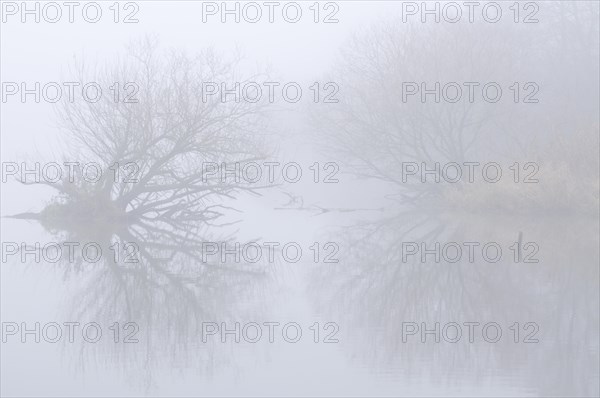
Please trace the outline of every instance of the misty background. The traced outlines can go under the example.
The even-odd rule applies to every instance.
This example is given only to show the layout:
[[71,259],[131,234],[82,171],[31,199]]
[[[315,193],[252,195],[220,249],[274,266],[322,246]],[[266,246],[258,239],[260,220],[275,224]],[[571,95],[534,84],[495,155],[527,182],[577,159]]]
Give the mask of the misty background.
[[[139,161],[147,177],[161,158],[169,161],[143,185],[105,184],[96,191],[80,181],[64,188],[21,184],[16,178],[1,185],[2,242],[96,241],[107,250],[115,240],[136,242],[143,250],[140,264],[130,268],[107,260],[91,265],[82,260],[54,264],[7,261],[0,267],[2,322],[138,322],[139,344],[21,344],[17,339],[2,344],[2,394],[9,396],[231,395],[478,396],[597,396],[599,392],[599,180],[599,43],[597,2],[538,2],[537,23],[514,23],[508,2],[501,2],[505,15],[498,24],[486,23],[477,12],[475,23],[421,23],[418,14],[403,24],[401,1],[339,1],[338,24],[313,23],[308,13],[299,23],[221,23],[216,17],[203,24],[201,2],[146,2],[139,2],[138,24],[115,24],[108,17],[97,23],[2,23],[1,38],[1,82],[134,81],[140,85],[139,103],[40,103],[12,100],[2,103],[1,152],[2,162],[96,161],[108,169],[113,162]],[[195,242],[204,240],[300,242],[305,248],[315,242],[339,244],[338,264],[303,262],[221,267],[201,263]],[[201,161],[250,161],[298,162],[306,172],[313,162],[338,164],[337,183],[314,183],[309,173],[297,184],[280,181],[259,187],[214,184],[205,198],[198,172]],[[339,324],[337,344],[314,344],[308,336],[299,343],[202,343],[200,322],[299,322],[305,331],[315,322]],[[538,344],[512,343],[510,333],[499,343],[422,343],[417,339],[402,342],[402,322],[471,322],[498,322],[507,334],[513,322],[539,324]],[[507,173],[511,164],[535,163],[537,183],[515,183],[509,173],[498,183],[426,183],[402,181],[402,162],[498,162]],[[514,262],[508,249],[500,262],[402,262],[402,242],[499,242],[505,249],[518,240],[537,244],[536,263]],[[286,103],[279,94],[274,103],[198,103],[200,82],[208,80],[298,82],[305,92],[300,103]],[[505,90],[499,103],[487,103],[477,94],[474,103],[421,102],[418,94],[403,103],[403,82],[497,82]],[[313,103],[309,85],[335,82],[337,103]],[[527,82],[537,84],[536,103],[523,103]],[[515,103],[509,85],[520,82],[520,102]],[[156,194],[147,192],[168,185],[176,188]],[[162,202],[176,191],[182,200]]]

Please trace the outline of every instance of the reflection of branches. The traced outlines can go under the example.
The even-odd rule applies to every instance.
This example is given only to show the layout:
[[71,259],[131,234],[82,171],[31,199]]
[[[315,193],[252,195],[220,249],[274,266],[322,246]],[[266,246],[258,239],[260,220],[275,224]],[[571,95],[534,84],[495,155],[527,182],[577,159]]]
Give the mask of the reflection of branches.
[[[129,229],[100,231],[88,230],[86,235],[64,231],[60,239],[64,242],[94,242],[100,245],[103,255],[100,262],[90,263],[78,253],[73,262],[65,255],[55,266],[64,272],[66,280],[77,281],[78,290],[69,299],[69,318],[82,323],[93,321],[106,327],[116,322],[135,322],[139,327],[139,343],[132,345],[114,344],[109,338],[100,345],[82,345],[81,366],[94,359],[99,360],[101,366],[118,366],[136,382],[146,382],[145,388],[150,388],[154,378],[153,374],[161,369],[165,361],[171,361],[174,367],[186,366],[201,367],[203,371],[211,371],[216,354],[221,361],[229,357],[226,353],[214,354],[219,348],[202,342],[201,322],[242,322],[249,319],[255,320],[261,310],[261,295],[268,280],[267,267],[259,263],[246,266],[202,259],[201,242],[168,240],[168,234],[157,234],[156,229],[145,231],[137,226],[135,234]],[[134,248],[133,253],[124,249],[124,243]],[[205,240],[216,240],[214,236],[204,235]]]
[[[346,230],[344,247],[347,251],[338,264],[325,273],[321,267],[313,280],[319,308],[328,308],[330,315],[343,322],[346,330],[352,330],[352,357],[359,355],[375,367],[393,368],[408,377],[437,377],[448,374],[447,364],[451,363],[463,373],[473,374],[473,381],[483,377],[478,361],[485,360],[485,369],[496,368],[503,374],[510,374],[522,364],[530,366],[532,387],[551,386],[561,391],[588,391],[595,372],[589,365],[597,362],[597,347],[594,342],[599,327],[597,317],[591,315],[597,307],[598,255],[598,233],[593,224],[561,221],[540,225],[524,220],[510,222],[497,219],[457,218],[446,215],[434,216],[407,211],[373,222],[367,222]],[[522,235],[524,240],[534,240],[540,247],[541,259],[539,264],[515,263],[507,252],[498,263],[470,262],[463,256],[459,262],[434,262],[431,255],[426,263],[402,259],[402,242],[425,242],[427,248],[432,248],[434,242],[498,241],[504,249],[520,239],[519,230],[530,231]],[[433,323],[472,322],[499,322],[505,333],[502,344],[468,344],[464,335],[460,343],[421,344],[419,334],[410,342],[402,343],[402,322],[426,322],[431,330]],[[528,351],[521,345],[512,343],[509,327],[516,322],[522,324],[532,321],[540,325],[540,343]],[[560,350],[578,351],[577,356],[570,354],[560,366],[554,359]],[[538,380],[547,377],[546,371],[556,373],[556,384]],[[565,370],[577,367],[578,373],[570,378],[563,377]]]

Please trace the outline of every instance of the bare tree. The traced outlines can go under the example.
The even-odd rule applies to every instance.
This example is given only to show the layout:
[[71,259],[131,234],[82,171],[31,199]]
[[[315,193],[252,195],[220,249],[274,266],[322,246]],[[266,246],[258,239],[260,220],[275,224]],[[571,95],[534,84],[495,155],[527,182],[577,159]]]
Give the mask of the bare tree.
[[[597,6],[564,5],[570,11],[565,14],[551,7],[543,7],[544,15],[539,24],[468,24],[422,24],[418,26],[393,22],[384,22],[356,35],[341,54],[339,61],[330,76],[340,87],[339,102],[314,113],[315,127],[332,149],[341,155],[356,175],[365,178],[375,178],[390,184],[401,192],[401,201],[408,202],[440,194],[441,184],[415,184],[401,180],[401,166],[403,162],[442,162],[484,161],[491,158],[510,157],[535,149],[541,139],[551,141],[555,127],[577,129],[574,124],[585,120],[585,128],[593,130],[591,124],[597,117],[597,84],[589,83],[586,90],[581,80],[591,77],[597,80]],[[498,83],[504,91],[499,103],[482,99],[485,83]],[[585,100],[562,102],[565,92],[579,93],[584,89],[589,92]],[[532,85],[522,89],[527,82],[536,82],[538,91],[534,96],[540,103],[523,103],[523,97],[537,88]],[[456,103],[443,98],[444,85],[449,83],[447,97],[455,99],[455,84],[462,87],[462,96]],[[436,82],[440,84],[442,94],[437,102],[433,93],[423,95],[424,90],[434,90]],[[474,82],[474,100],[470,101],[468,82]],[[420,90],[415,96],[406,93],[416,87]],[[515,91],[519,91],[518,104],[514,102]],[[581,64],[571,65],[573,59],[582,60]],[[576,39],[580,36],[585,40],[583,44]],[[571,82],[566,88],[562,80]]]
[[223,180],[219,173],[208,173],[205,164],[241,164],[265,158],[265,103],[253,103],[239,99],[223,102],[219,96],[204,96],[203,82],[243,83],[254,76],[238,76],[239,57],[228,61],[209,49],[193,57],[181,52],[160,53],[154,41],[147,39],[131,46],[128,57],[117,65],[92,70],[82,63],[76,66],[79,78],[84,82],[89,75],[104,88],[119,82],[121,89],[128,83],[132,83],[117,101],[113,95],[103,95],[97,103],[81,99],[71,102],[65,98],[58,108],[59,121],[66,133],[66,145],[71,148],[64,155],[64,161],[101,164],[101,179],[95,183],[88,182],[80,175],[73,181],[67,181],[67,175],[58,183],[47,183],[60,193],[42,213],[46,222],[64,223],[70,219],[97,223],[136,225],[180,243],[221,216],[226,208],[225,200],[233,199],[235,193],[243,190],[255,193],[264,185],[237,183],[234,179]]

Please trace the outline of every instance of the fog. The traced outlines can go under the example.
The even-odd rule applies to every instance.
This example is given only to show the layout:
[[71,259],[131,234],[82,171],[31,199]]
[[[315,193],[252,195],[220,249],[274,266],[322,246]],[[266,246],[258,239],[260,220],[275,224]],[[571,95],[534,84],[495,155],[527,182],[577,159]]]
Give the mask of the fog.
[[339,1],[335,2],[218,2],[149,0],[129,2],[2,2],[0,31],[1,227],[0,307],[2,325],[0,395],[14,396],[599,396],[600,222],[600,116],[599,3],[594,1],[476,2]]

